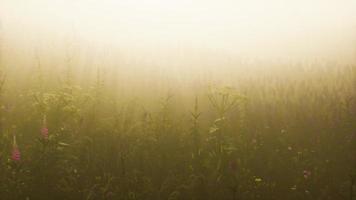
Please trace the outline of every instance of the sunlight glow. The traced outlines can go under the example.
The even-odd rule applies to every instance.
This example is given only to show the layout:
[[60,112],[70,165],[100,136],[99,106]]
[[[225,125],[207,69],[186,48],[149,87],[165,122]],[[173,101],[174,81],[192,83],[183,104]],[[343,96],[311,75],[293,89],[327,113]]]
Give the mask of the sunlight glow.
[[311,55],[316,56],[328,56],[336,54],[348,56],[352,53],[350,44],[354,39],[356,16],[356,2],[351,0],[338,1],[307,0],[292,1],[273,0],[269,1],[255,0],[226,0],[222,1],[212,0],[115,0],[63,0],[59,1],[51,0],[2,0],[0,4],[0,16],[5,29],[16,35],[18,42],[20,37],[27,39],[31,37],[53,40],[57,37],[75,37],[87,43],[107,44],[111,46],[139,51],[146,53],[153,50],[162,53],[169,49],[180,49],[184,51],[191,49],[201,49],[218,51],[230,55],[262,57],[303,57]]

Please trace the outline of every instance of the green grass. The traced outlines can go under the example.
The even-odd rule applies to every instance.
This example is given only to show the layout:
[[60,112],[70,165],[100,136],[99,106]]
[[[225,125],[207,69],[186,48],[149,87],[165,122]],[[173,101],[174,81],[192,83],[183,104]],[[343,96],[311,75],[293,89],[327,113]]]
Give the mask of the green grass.
[[[113,85],[107,77],[98,72],[97,77],[84,80],[73,74],[52,74],[43,69],[33,70],[29,76],[15,77],[13,71],[6,79],[2,88],[0,132],[0,199],[9,200],[25,199],[36,200],[46,199],[53,200],[74,199],[96,200],[105,199],[129,200],[139,199],[228,200],[295,200],[308,199],[319,200],[356,199],[352,193],[356,178],[356,72],[354,66],[328,68],[309,66],[269,72],[252,73],[244,75],[232,74],[229,78],[231,86],[227,87],[223,84],[175,85],[162,90],[159,82],[140,85],[133,85],[129,82]],[[21,161],[11,160],[15,135],[21,155]],[[50,130],[48,139],[44,138],[40,131],[44,126]]]

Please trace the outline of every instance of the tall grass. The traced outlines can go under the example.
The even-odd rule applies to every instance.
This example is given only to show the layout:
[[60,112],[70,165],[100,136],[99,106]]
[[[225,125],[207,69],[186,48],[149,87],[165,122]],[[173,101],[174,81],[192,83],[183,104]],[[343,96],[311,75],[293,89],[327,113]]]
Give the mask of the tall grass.
[[[150,199],[154,200],[173,199],[212,199],[253,200],[288,199],[292,200],[309,199],[318,200],[355,199],[356,151],[356,68],[352,66],[319,67],[317,63],[311,66],[287,67],[280,71],[252,73],[245,76],[231,75],[231,86],[211,84],[190,85],[183,89],[175,87],[167,92],[159,93],[157,85],[152,84],[144,90],[133,89],[132,93],[123,92],[111,83],[103,71],[98,71],[96,77],[82,82],[72,71],[73,63],[68,64],[67,73],[51,74],[39,61],[37,70],[32,71],[31,78],[11,77],[23,85],[1,81],[0,188],[0,199],[59,199],[87,200],[108,199]],[[14,135],[21,156],[19,160],[12,159],[11,154],[14,147]],[[130,84],[121,86],[130,91]]]

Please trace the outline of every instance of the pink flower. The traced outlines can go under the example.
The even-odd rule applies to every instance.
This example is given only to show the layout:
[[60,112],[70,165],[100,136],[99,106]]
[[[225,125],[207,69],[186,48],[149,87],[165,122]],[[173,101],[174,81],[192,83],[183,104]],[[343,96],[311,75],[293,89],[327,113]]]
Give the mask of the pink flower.
[[49,136],[49,131],[47,127],[43,127],[41,130],[41,134],[44,139],[47,140]]
[[16,142],[16,138],[14,135],[14,140],[13,147],[12,151],[11,158],[13,161],[20,161],[21,159],[21,154]]
[[21,159],[21,155],[18,147],[16,146],[14,147],[13,148],[11,158],[13,161],[20,161]]
[[311,176],[311,171],[308,170],[304,170],[303,173],[304,178],[307,179]]

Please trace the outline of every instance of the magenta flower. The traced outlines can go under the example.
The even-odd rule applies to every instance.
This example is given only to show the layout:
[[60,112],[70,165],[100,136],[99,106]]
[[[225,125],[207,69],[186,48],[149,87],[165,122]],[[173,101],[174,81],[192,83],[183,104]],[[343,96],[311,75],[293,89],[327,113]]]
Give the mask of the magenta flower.
[[20,161],[21,159],[21,155],[18,147],[16,146],[14,146],[12,152],[11,159],[14,161]]
[[13,161],[20,161],[21,159],[21,154],[16,142],[16,138],[14,135],[14,140],[13,147],[12,151],[11,158]]

